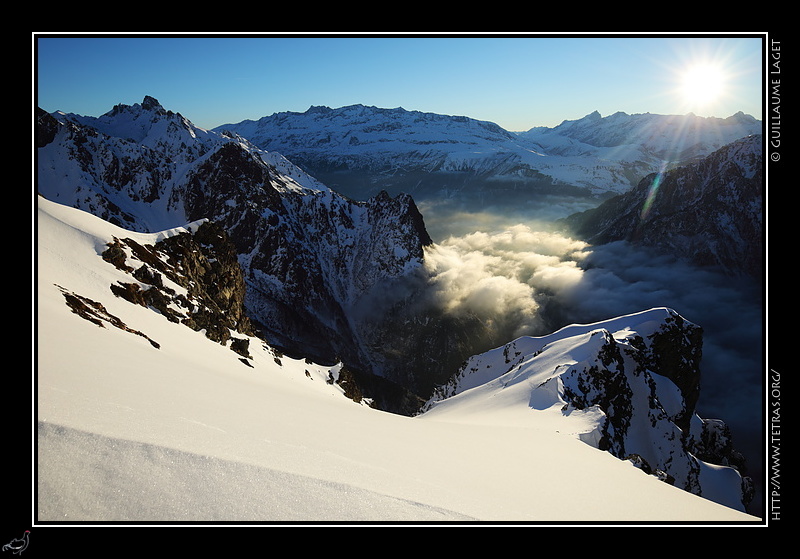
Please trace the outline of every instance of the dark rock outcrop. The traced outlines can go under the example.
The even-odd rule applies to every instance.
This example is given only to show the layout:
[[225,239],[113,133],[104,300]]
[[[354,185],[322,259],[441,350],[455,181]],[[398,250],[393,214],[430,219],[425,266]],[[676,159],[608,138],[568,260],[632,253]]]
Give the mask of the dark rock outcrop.
[[[254,334],[244,305],[245,293],[245,282],[234,247],[225,231],[216,223],[204,222],[193,233],[185,232],[167,237],[153,245],[143,245],[129,238],[114,240],[102,254],[104,259],[119,269],[130,274],[133,281],[125,283],[119,282],[109,287],[114,294],[136,304],[154,309],[170,321],[184,324],[195,330],[203,330],[209,339],[226,345],[236,332],[250,337]],[[246,357],[246,346],[239,340],[231,348]],[[176,285],[185,290],[185,294],[169,286]]]

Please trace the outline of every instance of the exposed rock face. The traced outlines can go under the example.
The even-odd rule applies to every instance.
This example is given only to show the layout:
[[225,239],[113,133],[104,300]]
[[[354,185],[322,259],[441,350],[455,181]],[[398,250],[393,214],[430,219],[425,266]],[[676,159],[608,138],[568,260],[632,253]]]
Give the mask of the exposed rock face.
[[[82,318],[102,328],[107,324],[118,329],[140,336],[148,340],[154,348],[160,349],[160,344],[143,332],[133,329],[126,325],[124,321],[108,312],[108,311],[102,303],[92,300],[84,296],[67,290],[60,286],[57,286],[61,291],[64,296],[66,305],[76,314]],[[133,297],[128,300],[135,300]],[[135,302],[140,303],[137,299]]]
[[60,126],[59,122],[52,116],[38,107],[36,112],[37,124],[35,131],[35,143],[36,147],[42,147],[52,142]]
[[[252,317],[267,338],[288,352],[306,355],[329,363],[342,358],[353,367],[366,371],[373,371],[372,349],[365,339],[374,335],[375,323],[365,328],[354,310],[365,298],[385,284],[417,270],[423,259],[423,247],[431,242],[414,201],[407,194],[392,198],[384,192],[365,202],[353,202],[325,189],[317,192],[292,189],[285,185],[281,175],[239,144],[229,143],[213,153],[191,175],[186,187],[185,206],[189,220],[211,215],[229,232],[236,245],[249,287],[247,305]],[[399,381],[406,380],[383,369],[380,373]]]
[[759,277],[763,270],[763,136],[757,135],[735,142],[692,164],[647,176],[630,192],[608,200],[597,208],[570,217],[565,221],[577,235],[594,244],[623,240],[656,248],[697,264],[719,266],[731,274]]
[[746,475],[744,462],[732,446],[729,430],[721,420],[702,420],[695,412],[700,383],[700,358],[702,351],[702,330],[670,309],[654,309],[647,312],[586,326],[571,326],[543,338],[520,338],[492,351],[470,358],[450,381],[441,387],[423,409],[427,410],[470,389],[484,387],[489,398],[514,386],[529,387],[531,395],[524,401],[537,402],[539,410],[558,404],[566,417],[576,411],[596,410],[601,412],[596,431],[582,435],[583,440],[622,459],[628,459],[648,473],[695,494],[716,498],[716,481],[709,479],[709,469],[704,462],[732,467],[720,474],[727,485],[735,477],[736,499],[742,507],[752,498],[752,481]]
[[[244,306],[245,283],[234,248],[226,233],[217,223],[204,222],[193,233],[183,232],[166,238],[153,245],[142,245],[131,239],[115,239],[103,253],[103,258],[121,270],[131,274],[132,282],[126,283],[120,282],[109,287],[114,294],[136,304],[152,308],[160,313],[169,321],[182,323],[196,330],[203,330],[209,339],[224,344],[228,343],[236,332],[248,336],[254,334]],[[248,356],[246,339],[240,339],[232,348],[244,357]]]

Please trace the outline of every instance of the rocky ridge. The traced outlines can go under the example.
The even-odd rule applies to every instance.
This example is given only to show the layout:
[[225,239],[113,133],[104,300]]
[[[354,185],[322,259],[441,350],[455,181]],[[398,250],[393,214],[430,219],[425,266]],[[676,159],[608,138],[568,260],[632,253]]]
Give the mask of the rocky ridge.
[[102,254],[103,259],[122,271],[131,275],[131,283],[119,282],[109,287],[114,294],[136,304],[154,309],[171,322],[181,323],[195,330],[204,332],[206,337],[223,345],[230,341],[232,350],[247,358],[248,338],[232,339],[232,333],[239,333],[249,337],[254,333],[244,306],[245,283],[234,247],[225,231],[216,223],[206,221],[175,235],[166,237],[154,245],[142,245],[129,238],[113,240]]
[[593,244],[623,241],[653,247],[699,265],[711,265],[720,267],[730,274],[760,277],[763,270],[764,243],[763,202],[763,135],[754,135],[729,144],[707,156],[684,166],[647,175],[631,191],[606,201],[596,208],[570,216],[564,222],[575,235]]

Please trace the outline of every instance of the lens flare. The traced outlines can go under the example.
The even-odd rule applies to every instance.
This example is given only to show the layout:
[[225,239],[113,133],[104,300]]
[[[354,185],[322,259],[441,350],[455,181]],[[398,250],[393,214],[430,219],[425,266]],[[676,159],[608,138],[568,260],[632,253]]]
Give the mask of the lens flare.
[[659,171],[654,178],[649,189],[647,196],[640,212],[640,221],[645,221],[649,214],[663,178],[666,167],[666,163],[662,163]]

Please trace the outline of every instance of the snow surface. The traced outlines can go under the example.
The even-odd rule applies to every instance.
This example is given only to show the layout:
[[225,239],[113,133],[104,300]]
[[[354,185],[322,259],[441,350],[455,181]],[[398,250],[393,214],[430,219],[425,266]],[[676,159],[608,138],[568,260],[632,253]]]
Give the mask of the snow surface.
[[[108,287],[115,281],[131,279],[103,261],[99,255],[114,236],[152,243],[160,235],[129,232],[82,212],[39,198],[37,217],[37,369],[35,379],[37,410],[37,476],[35,519],[40,522],[162,522],[207,521],[382,522],[441,523],[457,521],[521,522],[687,522],[757,521],[753,517],[673,487],[579,440],[587,425],[587,414],[540,413],[541,421],[532,422],[520,407],[491,399],[470,399],[469,404],[411,418],[378,411],[345,398],[338,387],[325,381],[337,368],[287,358],[251,339],[252,368],[244,365],[233,351],[184,326],[170,323],[157,313],[114,297]],[[114,315],[161,344],[158,350],[143,338],[110,326],[101,328],[73,314],[65,303],[62,288],[100,302]]]

